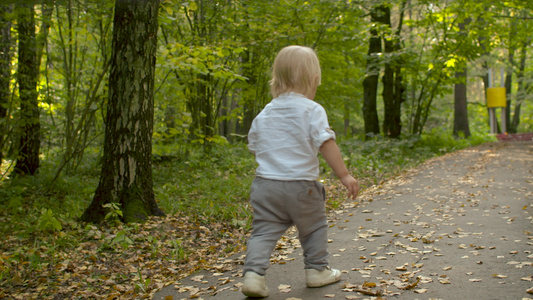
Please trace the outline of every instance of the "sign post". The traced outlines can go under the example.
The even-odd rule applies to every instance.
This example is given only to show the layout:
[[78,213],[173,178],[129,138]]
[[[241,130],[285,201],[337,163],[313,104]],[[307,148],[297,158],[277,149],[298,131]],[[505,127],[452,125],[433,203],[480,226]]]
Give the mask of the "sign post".
[[496,111],[495,111],[498,107],[502,108],[501,117],[501,125],[502,133],[506,133],[506,89],[503,87],[492,87],[487,89],[487,106],[489,109],[489,117],[491,133],[497,133],[497,122]]

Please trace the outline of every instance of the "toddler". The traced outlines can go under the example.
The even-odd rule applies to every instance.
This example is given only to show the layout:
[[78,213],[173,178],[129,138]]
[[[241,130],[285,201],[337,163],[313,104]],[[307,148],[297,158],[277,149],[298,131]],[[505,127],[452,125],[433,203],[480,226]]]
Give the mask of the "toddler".
[[319,161],[317,155],[319,151],[326,161],[347,189],[351,198],[355,199],[359,191],[359,184],[348,172],[335,139],[335,134],[329,127],[326,113],[322,106],[313,101],[317,88],[321,81],[321,71],[317,55],[311,48],[300,46],[287,46],[279,52],[273,64],[271,84],[273,99],[254,120],[248,135],[248,147],[255,156],[258,166],[251,188],[250,201],[253,208],[253,230],[247,245],[247,252],[243,271],[244,275],[243,294],[250,297],[268,297],[268,290],[264,277],[270,264],[270,256],[278,240],[290,226],[295,225],[298,230],[299,237],[303,250],[307,287],[320,287],[340,281],[340,270],[329,268],[327,245],[327,220],[325,206],[325,190],[319,181]]

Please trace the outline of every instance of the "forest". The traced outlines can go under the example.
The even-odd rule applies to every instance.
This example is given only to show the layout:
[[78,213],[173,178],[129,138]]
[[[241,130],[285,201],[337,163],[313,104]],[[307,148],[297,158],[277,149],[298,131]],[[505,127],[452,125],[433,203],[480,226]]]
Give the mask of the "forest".
[[[81,297],[146,297],[179,276],[203,268],[212,268],[220,258],[241,251],[251,223],[248,195],[255,168],[254,158],[247,150],[246,137],[253,119],[270,100],[270,68],[277,51],[288,45],[305,45],[316,50],[322,67],[322,81],[315,98],[325,109],[348,167],[365,189],[376,185],[427,159],[470,146],[497,140],[495,133],[533,132],[533,73],[532,56],[533,2],[526,0],[495,1],[481,0],[281,0],[277,1],[145,0],[43,0],[39,1],[4,1],[0,8],[0,232],[4,236],[0,256],[0,297],[54,299]],[[322,180],[329,194],[328,210],[343,206],[344,191],[321,159]],[[492,111],[487,106],[487,87],[505,87],[505,105]],[[495,124],[488,119],[495,112]]]

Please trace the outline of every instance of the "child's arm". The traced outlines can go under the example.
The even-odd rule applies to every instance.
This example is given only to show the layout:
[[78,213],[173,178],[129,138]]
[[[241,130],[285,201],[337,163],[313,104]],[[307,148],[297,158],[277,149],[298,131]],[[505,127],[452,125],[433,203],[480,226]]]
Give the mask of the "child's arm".
[[332,138],[322,144],[319,150],[321,154],[345,187],[348,189],[349,195],[353,201],[357,196],[360,188],[356,179],[355,179],[349,174],[347,169],[342,158],[342,155],[336,143]]

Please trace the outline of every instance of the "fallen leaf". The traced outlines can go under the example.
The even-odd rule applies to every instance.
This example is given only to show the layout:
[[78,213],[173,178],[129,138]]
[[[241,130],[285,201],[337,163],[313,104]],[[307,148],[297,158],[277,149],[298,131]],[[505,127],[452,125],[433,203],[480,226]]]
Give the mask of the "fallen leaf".
[[444,278],[439,278],[438,281],[442,284],[449,284],[451,283],[448,279]]
[[418,277],[416,281],[416,282],[408,284],[408,285],[403,288],[405,290],[409,290],[413,289],[417,286],[420,281],[420,277]]
[[407,271],[407,269],[408,263],[407,263],[402,266],[396,267],[395,269],[399,271]]
[[278,287],[278,289],[279,289],[281,293],[289,293],[291,290],[291,286],[289,285],[280,284]]
[[427,292],[429,290],[424,288],[422,289],[418,289],[414,290],[415,293],[422,294]]
[[382,291],[373,291],[369,289],[360,288],[356,288],[355,291],[360,293],[364,295],[373,296],[380,296],[382,295]]

